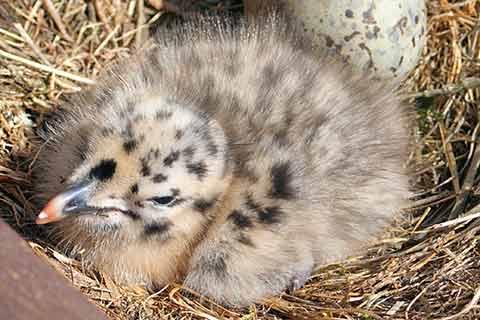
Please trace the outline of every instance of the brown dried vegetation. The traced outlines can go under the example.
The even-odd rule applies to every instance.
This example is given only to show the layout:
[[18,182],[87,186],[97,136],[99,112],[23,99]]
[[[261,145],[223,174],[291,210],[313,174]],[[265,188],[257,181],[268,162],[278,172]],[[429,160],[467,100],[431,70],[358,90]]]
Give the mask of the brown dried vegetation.
[[[31,193],[30,170],[40,144],[34,133],[46,115],[70,95],[91,82],[102,69],[113,60],[131,55],[133,45],[142,45],[148,33],[148,24],[163,15],[163,1],[77,0],[19,0],[0,2],[0,150],[0,215],[27,239],[33,250],[51,264],[110,316],[114,319],[419,319],[480,319],[478,304],[480,297],[480,200],[480,178],[477,173],[480,162],[480,87],[480,1],[429,0],[428,43],[421,62],[403,86],[416,99],[417,125],[413,132],[416,144],[409,165],[414,171],[414,182],[418,192],[413,206],[377,245],[371,247],[367,254],[319,269],[304,288],[291,295],[284,294],[244,310],[228,310],[184,290],[178,285],[169,285],[152,294],[140,288],[120,288],[104,275],[84,271],[80,262],[69,259],[44,242],[32,220],[35,212],[31,202],[35,195]],[[207,9],[238,9],[234,1],[198,1],[198,6]],[[171,5],[167,9],[175,11],[179,8]]]

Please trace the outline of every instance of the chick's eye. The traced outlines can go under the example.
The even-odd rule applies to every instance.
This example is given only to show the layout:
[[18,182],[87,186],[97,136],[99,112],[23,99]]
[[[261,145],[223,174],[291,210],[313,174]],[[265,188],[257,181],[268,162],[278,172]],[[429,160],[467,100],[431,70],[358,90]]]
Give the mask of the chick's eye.
[[149,199],[153,204],[160,205],[167,205],[174,201],[176,199],[172,196],[163,196],[161,197],[154,197]]

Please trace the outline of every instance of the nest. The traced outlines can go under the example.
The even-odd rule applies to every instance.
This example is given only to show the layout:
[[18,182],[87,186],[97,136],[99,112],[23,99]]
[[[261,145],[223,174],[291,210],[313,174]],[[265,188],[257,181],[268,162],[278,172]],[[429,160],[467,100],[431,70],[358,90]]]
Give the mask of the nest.
[[[242,310],[227,309],[182,288],[177,284],[171,284],[154,293],[148,292],[142,288],[120,287],[104,275],[83,270],[80,262],[65,257],[51,245],[44,242],[33,222],[35,211],[31,202],[35,196],[31,191],[31,169],[40,145],[34,131],[42,122],[44,117],[70,95],[90,83],[105,66],[115,59],[126,57],[147,38],[149,26],[169,16],[165,11],[180,13],[175,3],[155,0],[143,1],[97,0],[93,1],[73,0],[18,0],[0,4],[0,215],[26,239],[34,251],[59,271],[113,319],[360,319],[480,319],[478,304],[480,297],[480,249],[478,243],[480,239],[480,178],[477,173],[480,162],[480,150],[477,146],[480,130],[480,80],[474,76],[480,74],[480,3],[476,1],[428,0],[428,42],[421,61],[404,85],[416,107],[416,125],[413,131],[415,145],[408,164],[414,172],[414,183],[418,191],[412,206],[382,240],[368,250],[364,255],[318,269],[304,288],[290,295],[284,294]],[[241,12],[241,1],[197,0],[191,10],[229,10]]]

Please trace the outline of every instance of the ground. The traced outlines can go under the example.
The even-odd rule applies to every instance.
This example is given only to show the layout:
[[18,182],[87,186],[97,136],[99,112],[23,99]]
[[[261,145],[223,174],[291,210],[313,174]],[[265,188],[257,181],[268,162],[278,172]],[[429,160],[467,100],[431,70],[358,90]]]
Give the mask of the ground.
[[[33,222],[34,212],[30,170],[40,144],[35,132],[46,115],[69,96],[89,83],[110,61],[130,55],[134,46],[144,44],[151,22],[158,18],[165,23],[174,16],[153,8],[162,1],[106,0],[99,1],[67,0],[19,0],[0,2],[0,180],[0,216],[25,237],[34,251],[55,267],[113,319],[387,319],[480,319],[478,304],[480,297],[480,249],[478,243],[480,238],[479,181],[480,150],[477,145],[479,131],[480,73],[480,1],[428,0],[428,42],[420,62],[402,88],[416,108],[416,122],[412,131],[415,141],[408,165],[412,170],[416,194],[412,205],[386,235],[364,255],[319,269],[306,286],[290,295],[285,294],[243,310],[229,310],[182,290],[179,285],[170,285],[153,294],[139,288],[121,288],[102,274],[83,272],[80,263],[64,256],[44,241]],[[241,1],[198,0],[192,10],[231,10],[241,14]]]

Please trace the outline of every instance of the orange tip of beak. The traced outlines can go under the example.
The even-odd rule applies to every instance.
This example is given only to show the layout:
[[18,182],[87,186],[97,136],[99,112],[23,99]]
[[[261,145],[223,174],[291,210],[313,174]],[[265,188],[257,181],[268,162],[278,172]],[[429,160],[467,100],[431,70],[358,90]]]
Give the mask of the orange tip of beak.
[[47,213],[43,211],[41,211],[39,215],[37,217],[35,222],[37,223],[35,224],[45,224],[50,222],[50,220]]
[[35,224],[45,224],[57,221],[62,219],[62,217],[59,213],[59,211],[57,207],[55,199],[51,200],[47,204],[37,217],[35,222],[37,223]]

